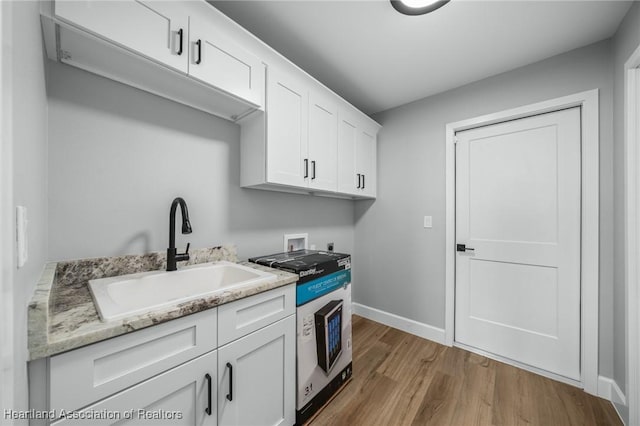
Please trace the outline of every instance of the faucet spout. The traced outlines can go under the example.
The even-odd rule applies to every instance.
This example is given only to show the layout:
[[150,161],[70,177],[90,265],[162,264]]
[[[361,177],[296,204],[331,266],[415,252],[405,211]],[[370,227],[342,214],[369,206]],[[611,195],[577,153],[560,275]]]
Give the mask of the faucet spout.
[[179,205],[181,210],[182,224],[182,234],[188,234],[192,233],[192,229],[189,218],[187,204],[181,197],[176,197],[171,204],[170,214],[169,237],[169,247],[167,250],[167,271],[175,271],[177,268],[176,263],[179,261],[184,261],[189,260],[189,255],[188,253],[189,245],[187,245],[186,253],[178,254],[175,245],[175,219],[177,207]]

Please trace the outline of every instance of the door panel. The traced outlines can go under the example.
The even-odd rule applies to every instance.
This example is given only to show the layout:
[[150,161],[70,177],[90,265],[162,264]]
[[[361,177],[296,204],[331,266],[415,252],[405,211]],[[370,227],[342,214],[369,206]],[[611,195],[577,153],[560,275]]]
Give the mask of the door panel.
[[469,208],[472,213],[469,218],[469,238],[490,240],[540,242],[557,242],[557,142],[555,135],[555,126],[538,128],[475,140],[469,146]]
[[[78,411],[87,413],[65,418],[51,424],[56,426],[79,425],[127,425],[125,424],[211,426],[217,425],[216,400],[216,377],[217,351],[212,351],[202,356],[129,388]],[[102,418],[83,417],[92,413],[110,413]],[[211,399],[211,415],[205,412]],[[207,373],[211,378],[211,387],[206,377]],[[165,418],[157,418],[158,414]]]
[[268,73],[267,106],[267,129],[269,144],[267,156],[267,179],[269,183],[298,186],[299,187],[308,186],[308,178],[305,178],[305,159],[308,159],[308,94],[303,84],[288,74],[269,68]]
[[[469,290],[469,316],[477,320],[483,321],[506,327],[528,331],[553,337],[557,337],[557,304],[557,279],[556,268],[511,263],[480,261],[470,259],[470,275],[473,281],[473,286]],[[541,305],[547,307],[543,310],[539,309]],[[499,298],[492,297],[500,294]]]
[[[188,16],[181,11],[179,3],[168,1],[143,1],[139,0],[103,1],[81,0],[83,1],[55,1],[55,12],[56,16],[75,25],[79,26],[109,41],[114,42],[182,72],[187,73],[188,55]],[[182,38],[178,35],[182,30]]]
[[340,110],[338,124],[338,148],[337,152],[338,170],[338,192],[350,194],[356,194],[358,191],[356,156],[356,150],[358,134],[357,121],[352,115]]
[[576,380],[580,380],[580,109],[574,108],[457,133],[456,158],[456,240],[475,251],[456,252],[456,308],[455,337],[458,342]]
[[219,425],[252,426],[254,425],[287,426],[295,424],[295,317],[292,315],[260,330],[230,343],[219,349],[218,378],[218,401]]
[[264,73],[260,59],[237,44],[220,30],[205,20],[196,16],[190,16],[190,37],[191,59],[189,63],[189,74],[194,77],[206,83],[213,85],[241,98],[251,102],[256,105],[262,106],[262,88],[264,84]]
[[360,185],[360,191],[365,195],[376,197],[376,144],[376,134],[374,131],[364,128],[359,131],[356,155],[357,167],[358,173],[362,174]]
[[309,158],[311,162],[309,186],[312,188],[331,191],[337,191],[337,126],[338,122],[336,105],[331,99],[321,96],[316,93],[311,93],[309,105]]

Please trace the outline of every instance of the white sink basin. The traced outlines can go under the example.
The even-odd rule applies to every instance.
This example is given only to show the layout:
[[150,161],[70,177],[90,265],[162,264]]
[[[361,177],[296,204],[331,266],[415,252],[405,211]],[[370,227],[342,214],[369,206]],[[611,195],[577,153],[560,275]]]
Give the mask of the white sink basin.
[[193,265],[173,272],[159,271],[147,272],[93,280],[89,280],[89,287],[99,314],[103,321],[109,321],[144,313],[161,308],[221,293],[227,290],[269,281],[275,279],[277,275],[230,262],[222,261],[221,262]]

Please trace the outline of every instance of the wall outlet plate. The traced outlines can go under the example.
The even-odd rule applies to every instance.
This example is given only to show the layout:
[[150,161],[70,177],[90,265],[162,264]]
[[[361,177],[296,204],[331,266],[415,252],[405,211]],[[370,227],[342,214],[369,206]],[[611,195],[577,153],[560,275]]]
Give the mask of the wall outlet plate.
[[328,244],[327,242],[327,251],[332,252],[334,251],[334,244],[333,242],[329,242]]

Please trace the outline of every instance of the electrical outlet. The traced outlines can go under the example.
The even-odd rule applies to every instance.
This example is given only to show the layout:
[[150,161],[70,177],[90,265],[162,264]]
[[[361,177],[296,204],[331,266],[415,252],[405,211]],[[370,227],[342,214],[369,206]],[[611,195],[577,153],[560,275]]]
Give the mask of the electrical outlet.
[[333,252],[334,248],[334,243],[332,242],[328,243],[327,244],[327,251],[332,252]]

